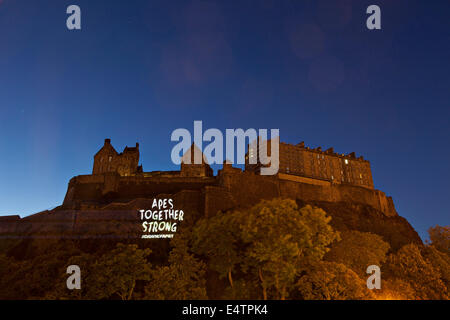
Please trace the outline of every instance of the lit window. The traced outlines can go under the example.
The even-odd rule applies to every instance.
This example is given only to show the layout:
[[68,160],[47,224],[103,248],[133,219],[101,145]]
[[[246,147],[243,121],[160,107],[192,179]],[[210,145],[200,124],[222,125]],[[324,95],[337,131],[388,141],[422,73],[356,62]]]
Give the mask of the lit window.
[[345,160],[345,164],[348,164],[348,160],[346,158]]
[[362,174],[360,174],[360,178],[362,179]]

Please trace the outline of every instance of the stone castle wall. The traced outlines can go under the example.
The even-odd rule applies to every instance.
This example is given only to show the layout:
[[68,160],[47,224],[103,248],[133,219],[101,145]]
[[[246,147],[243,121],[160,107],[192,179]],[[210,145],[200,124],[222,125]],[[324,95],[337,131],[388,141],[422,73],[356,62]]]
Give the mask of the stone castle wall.
[[209,215],[221,210],[237,207],[248,207],[254,205],[262,199],[271,199],[277,197],[284,197],[309,201],[350,202],[367,204],[389,216],[397,215],[392,199],[388,197],[381,191],[352,185],[336,184],[323,180],[319,180],[284,174],[273,176],[263,176],[248,172],[237,170],[222,170],[217,177],[186,177],[174,175],[169,177],[159,176],[152,177],[136,176],[123,177],[117,174],[110,174],[75,177],[70,181],[63,208],[101,207],[113,202],[128,202],[134,199],[155,197],[160,194],[174,194],[183,190],[190,190],[201,191],[205,198],[205,214]]
[[87,175],[74,177],[69,183],[68,190],[62,206],[64,209],[70,208],[72,209],[86,207],[101,207],[112,202],[128,202],[137,198],[146,198],[155,197],[159,194],[173,194],[185,190],[196,190],[201,191],[206,185],[215,185],[216,179],[212,177],[182,177],[178,175],[149,177],[141,176],[121,176],[115,173],[109,173],[100,175]]
[[226,172],[221,175],[219,184],[226,188],[233,196],[240,206],[250,206],[257,203],[260,199],[270,199],[276,197],[284,197],[306,201],[348,202],[366,204],[382,212],[387,216],[393,216],[397,215],[393,202],[391,197],[387,197],[382,191],[349,185],[335,184],[325,181],[316,180],[310,181],[306,178],[302,180],[302,177],[285,175],[273,176],[262,176],[246,172],[239,173],[231,172]]

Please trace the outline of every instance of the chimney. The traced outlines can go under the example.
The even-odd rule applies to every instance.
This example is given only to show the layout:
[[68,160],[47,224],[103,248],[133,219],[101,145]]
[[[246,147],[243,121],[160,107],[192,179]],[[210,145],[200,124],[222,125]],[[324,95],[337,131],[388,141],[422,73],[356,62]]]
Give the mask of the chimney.
[[104,144],[107,145],[109,145],[111,143],[111,139],[107,138],[107,140],[106,138]]
[[136,148],[139,148],[139,143],[136,142]]

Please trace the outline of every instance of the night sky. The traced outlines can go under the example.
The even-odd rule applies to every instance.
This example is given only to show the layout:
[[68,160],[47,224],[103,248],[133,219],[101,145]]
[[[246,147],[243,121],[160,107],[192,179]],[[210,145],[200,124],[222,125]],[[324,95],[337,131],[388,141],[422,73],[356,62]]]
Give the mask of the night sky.
[[[139,142],[144,170],[178,170],[170,161],[172,130],[184,127],[193,132],[193,120],[202,120],[204,129],[249,128],[279,128],[281,141],[295,144],[303,140],[310,147],[334,148],[339,153],[355,152],[371,162],[375,187],[392,196],[398,213],[407,219],[425,240],[428,226],[450,224],[449,120],[450,116],[450,2],[446,0],[422,1],[303,1],[299,0],[247,1],[61,1],[34,1],[0,0],[0,215],[17,214],[24,216],[62,204],[70,177],[91,173],[94,155],[108,137],[118,152]],[[72,4],[80,5],[82,15],[82,31],[69,31],[66,27],[66,8]],[[366,9],[371,3],[381,6],[382,30],[366,29]]]

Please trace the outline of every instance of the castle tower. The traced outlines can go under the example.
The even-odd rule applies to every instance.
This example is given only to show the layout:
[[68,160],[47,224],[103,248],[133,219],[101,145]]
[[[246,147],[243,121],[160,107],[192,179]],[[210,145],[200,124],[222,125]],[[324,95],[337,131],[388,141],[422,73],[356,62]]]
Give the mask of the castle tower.
[[[181,159],[181,168],[180,175],[186,177],[208,177],[213,176],[213,171],[209,165],[206,158],[200,149],[193,143],[186,153],[185,153]],[[198,161],[200,163],[194,163]]]
[[93,174],[101,174],[110,172],[114,172],[113,161],[118,156],[117,152],[111,144],[111,139],[105,139],[103,146],[94,156]]
[[117,152],[111,144],[111,139],[105,139],[104,146],[95,154],[94,159],[93,174],[117,173],[122,176],[128,176],[136,174],[138,172],[139,152],[139,145],[137,142],[135,147],[128,147],[126,146],[123,152],[119,154]]
[[126,146],[123,152],[119,155],[116,167],[116,171],[122,176],[129,176],[134,175],[138,172],[139,155],[140,157],[139,150],[139,143],[136,143],[136,147],[130,147]]

